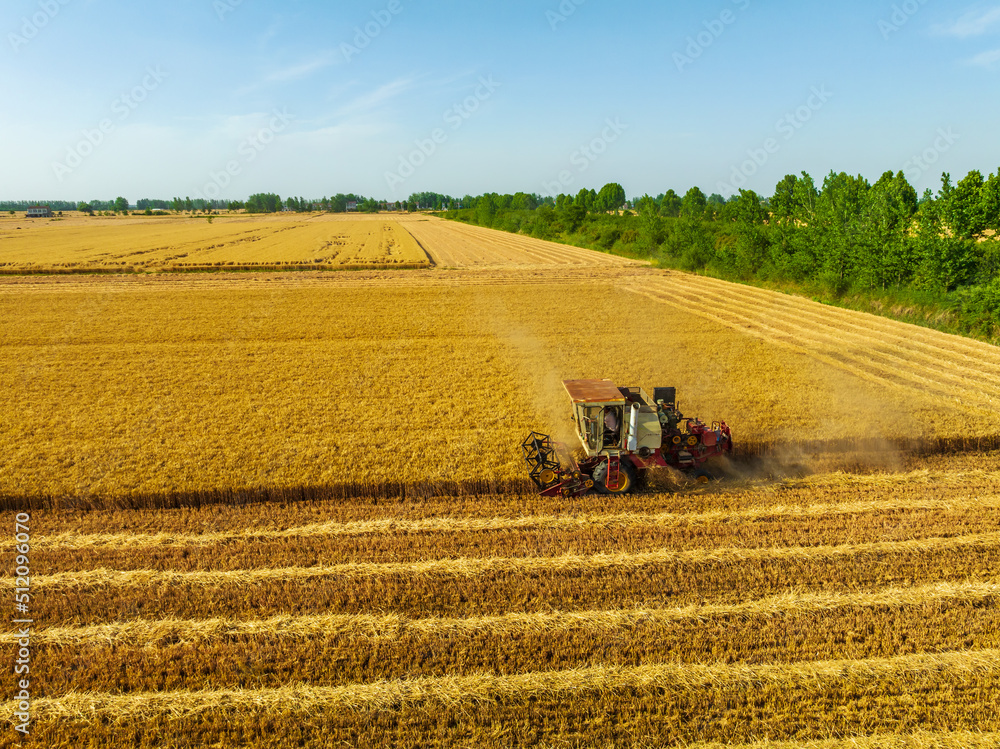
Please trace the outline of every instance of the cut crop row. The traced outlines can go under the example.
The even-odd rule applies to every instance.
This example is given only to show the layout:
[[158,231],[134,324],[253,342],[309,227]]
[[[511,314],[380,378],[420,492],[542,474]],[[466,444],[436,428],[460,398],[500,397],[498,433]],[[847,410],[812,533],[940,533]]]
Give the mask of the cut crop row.
[[85,624],[141,618],[266,617],[277,614],[366,613],[377,611],[419,618],[430,616],[473,616],[553,610],[577,611],[590,609],[680,606],[705,602],[732,603],[795,591],[846,591],[969,580],[991,580],[1000,562],[1000,548],[995,534],[988,536],[824,548],[742,549],[573,557],[442,560],[432,562],[185,573],[148,570],[125,571],[97,570],[38,577],[32,579],[35,615],[53,626],[73,621]]
[[673,551],[689,553],[680,560],[741,558],[759,548],[777,556],[782,548],[830,548],[899,542],[913,546],[924,540],[995,533],[998,501],[987,497],[979,507],[972,501],[957,501],[958,508],[909,510],[854,502],[841,508],[827,506],[762,508],[728,514],[591,516],[506,519],[473,519],[405,522],[377,531],[343,533],[344,525],[322,524],[286,532],[199,537],[191,536],[133,537],[147,543],[108,542],[95,546],[36,546],[36,563],[46,576],[106,568],[120,571],[155,570],[169,572],[234,571],[272,568],[327,567],[346,564],[415,564],[446,559],[489,560],[527,558],[572,556],[626,555]]
[[574,670],[505,675],[485,674],[370,683],[336,687],[289,685],[278,688],[111,694],[76,694],[35,700],[35,740],[59,747],[47,737],[111,743],[148,747],[153,736],[186,737],[174,746],[251,743],[266,746],[339,741],[358,746],[408,745],[435,746],[465,742],[479,746],[520,745],[541,741],[591,744],[653,739],[661,744],[701,741],[745,742],[764,734],[776,740],[852,736],[863,726],[865,733],[911,733],[922,730],[997,732],[1000,722],[995,706],[1000,696],[1000,658],[995,651],[965,651],[857,661],[822,661],[776,665],[665,665],[630,667],[593,666]]
[[484,618],[411,620],[392,615],[278,617],[262,620],[153,621],[42,630],[33,636],[38,696],[52,696],[73,691],[137,692],[185,689],[194,683],[213,690],[244,684],[273,688],[298,681],[327,686],[415,677],[468,675],[488,671],[511,674],[542,670],[565,670],[596,662],[619,666],[645,666],[667,663],[779,664],[822,658],[844,660],[898,657],[906,654],[1000,647],[1000,634],[995,627],[999,589],[995,584],[928,586],[911,591],[865,595],[790,595],[739,605],[712,605],[676,610],[598,611],[567,613],[512,614]]

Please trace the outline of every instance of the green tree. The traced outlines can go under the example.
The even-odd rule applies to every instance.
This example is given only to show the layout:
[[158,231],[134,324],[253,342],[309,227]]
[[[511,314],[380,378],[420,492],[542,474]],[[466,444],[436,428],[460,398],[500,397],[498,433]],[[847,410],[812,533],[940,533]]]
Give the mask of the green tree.
[[981,189],[980,212],[983,226],[995,232],[1000,232],[1000,168],[996,174],[991,174],[986,180]]
[[807,172],[802,171],[794,186],[793,195],[796,212],[794,216],[800,223],[811,225],[815,218],[817,202],[819,197],[819,192],[816,187],[813,179]]
[[914,265],[913,246],[910,237],[911,224],[918,207],[917,192],[909,184],[902,172],[886,171],[867,193],[857,261],[858,279],[870,288],[885,288],[890,284],[900,286],[907,282],[912,274]]
[[973,264],[970,254],[971,242],[954,236],[944,236],[944,204],[939,200],[933,200],[929,189],[925,194],[917,215],[917,226],[915,246],[917,261],[914,283],[917,287],[941,292],[954,290],[969,279]]
[[123,197],[117,197],[114,201],[113,206],[113,210],[117,213],[123,213],[127,212],[129,207],[129,203],[127,199]]
[[771,209],[776,220],[780,223],[788,223],[794,221],[797,217],[797,210],[795,190],[798,180],[796,175],[788,174],[776,185],[774,194],[770,201]]
[[769,215],[762,205],[761,197],[753,191],[740,189],[739,194],[727,214],[735,224],[736,240],[727,250],[726,259],[734,272],[741,278],[751,279],[755,277],[767,261],[770,244],[766,229]]
[[841,293],[849,287],[856,271],[862,237],[863,216],[865,212],[869,184],[861,175],[854,177],[842,172],[838,174],[831,171],[824,181],[823,186],[816,203],[816,236],[819,247],[819,260],[822,265],[822,279],[834,293]]
[[587,212],[584,206],[575,204],[574,202],[565,206],[560,219],[564,231],[569,234],[577,232],[587,218]]
[[660,214],[669,217],[676,217],[680,215],[682,203],[682,199],[673,189],[669,189],[664,195],[660,203]]
[[627,197],[624,189],[619,183],[607,183],[600,191],[597,197],[596,210],[603,212],[616,211],[622,208],[627,201]]
[[245,207],[247,213],[272,213],[280,211],[283,204],[279,195],[267,193],[259,193],[250,196],[247,200]]
[[659,205],[655,199],[648,195],[644,195],[636,201],[636,207],[639,217],[639,224],[637,245],[651,254],[663,243],[666,237],[666,232],[663,219],[659,216]]
[[703,218],[707,204],[707,198],[701,189],[697,187],[692,187],[687,192],[683,198],[680,211],[680,215],[687,218],[696,219]]
[[511,203],[511,208],[514,210],[535,210],[537,204],[535,200],[532,196],[522,192],[519,192],[513,195]]
[[980,236],[986,227],[986,217],[983,212],[984,207],[983,194],[985,182],[981,173],[977,170],[973,170],[952,189],[950,185],[950,175],[944,174],[942,178],[942,189],[940,198],[943,202],[943,209],[946,222],[955,236],[967,239],[972,239]]

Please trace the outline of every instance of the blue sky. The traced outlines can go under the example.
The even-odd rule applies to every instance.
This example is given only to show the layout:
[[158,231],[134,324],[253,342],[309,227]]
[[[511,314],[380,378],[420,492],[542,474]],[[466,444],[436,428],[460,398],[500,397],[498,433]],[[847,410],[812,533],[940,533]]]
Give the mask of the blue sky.
[[305,0],[181,0],[160,4],[96,0],[9,0],[0,27],[0,199],[93,199],[192,196],[242,198],[259,191],[316,198],[344,191],[396,200],[425,189],[455,195],[501,192],[571,193],[619,181],[631,196],[699,186],[709,194],[747,187],[769,195],[783,175],[806,170],[819,182],[832,168],[876,179],[885,170],[904,170],[918,190],[938,188],[942,170],[960,178],[973,168],[992,173],[1000,164],[1000,4],[910,0],[822,3],[749,0],[656,3],[565,0],[469,3],[390,0],[334,3]]

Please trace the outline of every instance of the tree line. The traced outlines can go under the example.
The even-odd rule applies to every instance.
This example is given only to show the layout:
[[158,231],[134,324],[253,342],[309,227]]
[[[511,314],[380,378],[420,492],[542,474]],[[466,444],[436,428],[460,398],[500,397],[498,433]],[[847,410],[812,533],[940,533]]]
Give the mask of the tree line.
[[[294,212],[313,212],[317,211],[341,213],[348,211],[349,204],[353,204],[352,210],[369,213],[384,210],[416,211],[421,210],[445,210],[459,206],[460,202],[451,196],[432,192],[419,192],[402,201],[387,201],[361,195],[337,193],[331,197],[312,199],[291,196],[283,199],[277,193],[257,193],[244,200],[227,200],[184,197],[174,197],[170,200],[145,198],[136,201],[134,209],[143,212],[206,213],[223,210],[245,210],[250,213],[273,213],[287,209]],[[48,205],[54,211],[79,211],[90,214],[99,213],[124,213],[130,210],[130,201],[120,196],[112,200],[68,201],[61,200],[47,201],[0,201],[0,210],[25,211],[31,205]]]
[[830,172],[818,186],[808,173],[784,176],[769,197],[745,189],[728,199],[692,187],[682,195],[671,189],[655,197],[647,195],[626,202],[620,184],[610,184],[598,191],[583,189],[575,195],[486,194],[462,199],[463,207],[443,214],[447,218],[654,261],[662,265],[730,279],[803,289],[833,300],[894,298],[948,312],[954,330],[1000,338],[1000,171],[989,176],[973,170],[955,185],[948,173],[942,175],[940,190],[919,195],[902,173],[885,172],[874,184],[861,176]]

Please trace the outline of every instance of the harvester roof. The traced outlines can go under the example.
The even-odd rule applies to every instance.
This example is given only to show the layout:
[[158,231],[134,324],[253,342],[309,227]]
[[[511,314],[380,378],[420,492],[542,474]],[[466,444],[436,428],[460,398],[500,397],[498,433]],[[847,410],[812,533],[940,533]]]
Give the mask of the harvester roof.
[[593,380],[576,380],[562,381],[573,403],[605,403],[618,402],[623,403],[627,400],[614,383],[607,379],[597,379]]

